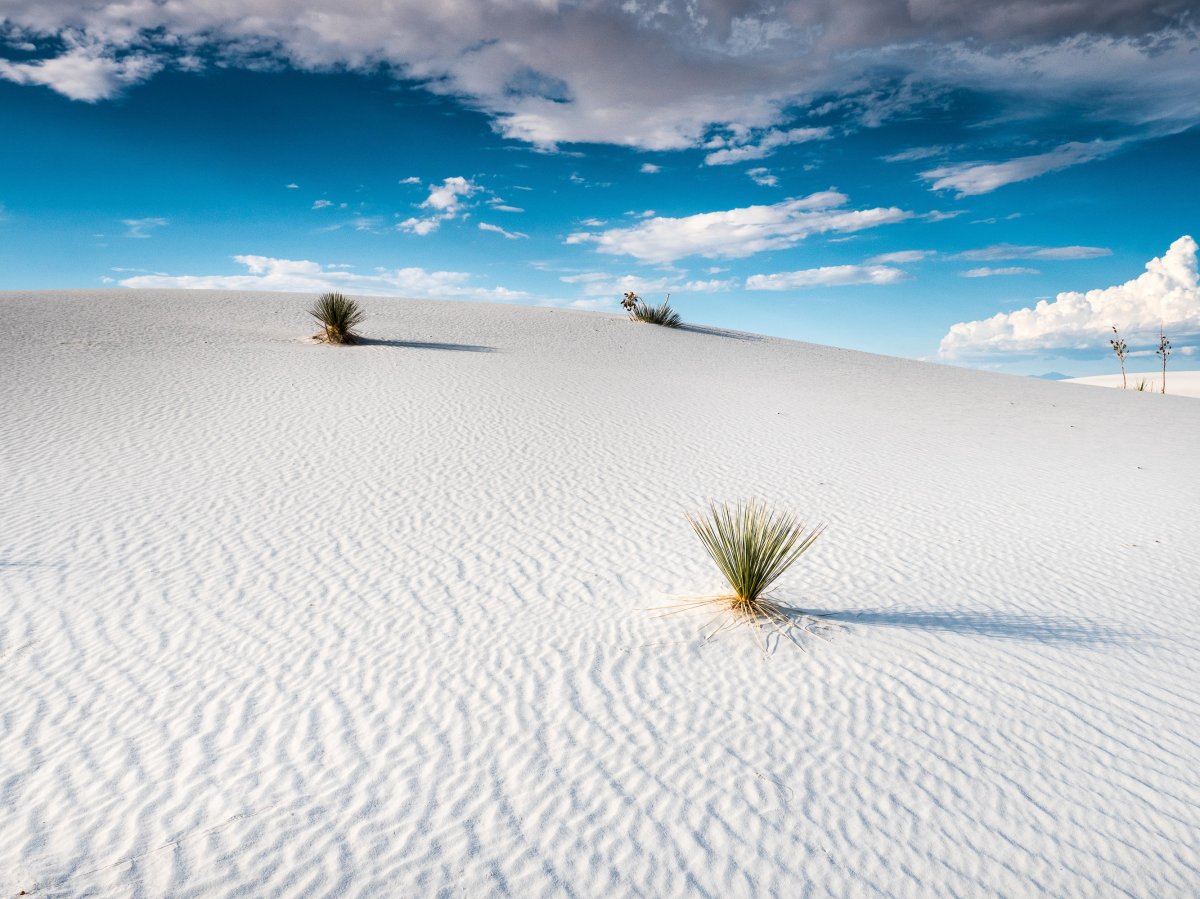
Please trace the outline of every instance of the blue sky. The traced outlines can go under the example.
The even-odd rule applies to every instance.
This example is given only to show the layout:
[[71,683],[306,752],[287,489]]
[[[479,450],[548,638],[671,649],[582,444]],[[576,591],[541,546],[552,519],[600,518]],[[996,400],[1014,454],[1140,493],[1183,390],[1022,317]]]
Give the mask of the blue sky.
[[624,289],[657,300],[667,293],[688,320],[873,351],[1023,373],[1109,371],[1108,326],[1119,323],[1134,351],[1148,350],[1160,321],[1173,339],[1176,368],[1193,368],[1200,340],[1200,289],[1196,274],[1200,97],[1195,88],[1200,38],[1186,3],[1101,0],[1085,5],[948,1],[925,6],[848,0],[834,8],[741,0],[644,4],[458,1],[454,4],[347,2],[327,7],[290,0],[245,0],[234,13],[202,0],[88,4],[0,1],[0,105],[8,139],[0,144],[0,290],[129,286],[322,291],[488,300],[615,310]]

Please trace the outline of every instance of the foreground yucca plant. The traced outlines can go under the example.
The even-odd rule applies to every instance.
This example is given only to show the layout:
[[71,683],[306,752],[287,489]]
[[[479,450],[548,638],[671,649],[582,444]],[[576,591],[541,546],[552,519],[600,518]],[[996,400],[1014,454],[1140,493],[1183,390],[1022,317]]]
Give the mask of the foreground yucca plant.
[[627,292],[622,301],[622,305],[627,311],[631,320],[655,324],[671,328],[678,328],[683,324],[681,316],[669,306],[669,293],[662,304],[657,306],[651,306],[635,293]]
[[364,320],[365,314],[360,305],[354,300],[338,292],[323,293],[308,312],[322,325],[322,331],[315,335],[317,339],[333,344],[352,344],[360,337],[353,329]]
[[687,516],[688,521],[731,588],[733,593],[699,601],[724,607],[731,613],[728,624],[744,621],[756,625],[770,624],[782,632],[794,627],[811,632],[811,625],[825,623],[816,617],[773,601],[766,595],[781,575],[803,554],[809,549],[825,529],[825,525],[808,526],[791,515],[773,510],[759,501],[751,500],[734,505],[710,503],[709,515]]

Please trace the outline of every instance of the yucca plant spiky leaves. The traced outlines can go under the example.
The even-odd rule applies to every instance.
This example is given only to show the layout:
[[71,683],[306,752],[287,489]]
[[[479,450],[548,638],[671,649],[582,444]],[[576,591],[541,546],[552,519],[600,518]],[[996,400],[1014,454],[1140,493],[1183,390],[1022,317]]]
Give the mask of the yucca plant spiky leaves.
[[669,306],[669,296],[661,305],[653,306],[639,300],[629,311],[629,315],[632,320],[660,325],[671,328],[679,328],[683,323],[680,314]]
[[308,312],[322,325],[323,331],[317,335],[318,339],[335,344],[351,344],[360,336],[353,329],[365,319],[365,313],[356,301],[338,292],[323,293]]
[[765,615],[771,617],[771,607],[763,598],[782,574],[804,553],[809,549],[824,530],[823,524],[810,528],[790,514],[775,511],[759,501],[752,500],[734,505],[710,503],[710,515],[688,516],[688,521],[734,592],[728,599],[734,611],[757,617]]

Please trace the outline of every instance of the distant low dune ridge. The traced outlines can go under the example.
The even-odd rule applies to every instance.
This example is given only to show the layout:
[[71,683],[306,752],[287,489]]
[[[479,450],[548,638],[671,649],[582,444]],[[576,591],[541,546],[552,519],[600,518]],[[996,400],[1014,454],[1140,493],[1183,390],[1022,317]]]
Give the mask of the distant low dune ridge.
[[[1200,398],[1200,371],[1186,370],[1175,371],[1168,368],[1166,375],[1166,393],[1177,396]],[[1128,372],[1125,378],[1125,389],[1137,392],[1136,387],[1139,382],[1145,382],[1145,392],[1160,393],[1163,385],[1163,373],[1161,368],[1155,371]],[[1068,379],[1071,383],[1075,383],[1114,388],[1122,388],[1122,377],[1119,373]]]
[[[1193,896],[1200,879],[1200,618],[1197,614],[1200,403],[1172,394],[1153,399],[698,327],[668,330],[600,313],[368,297],[363,345],[336,348],[311,342],[310,295],[157,291],[0,293],[7,334],[0,440],[0,895],[95,896]],[[763,653],[745,630],[702,639],[711,611],[663,611],[722,589],[720,576],[684,519],[709,499],[763,498],[829,529],[778,585],[777,598],[845,625],[827,636]]]

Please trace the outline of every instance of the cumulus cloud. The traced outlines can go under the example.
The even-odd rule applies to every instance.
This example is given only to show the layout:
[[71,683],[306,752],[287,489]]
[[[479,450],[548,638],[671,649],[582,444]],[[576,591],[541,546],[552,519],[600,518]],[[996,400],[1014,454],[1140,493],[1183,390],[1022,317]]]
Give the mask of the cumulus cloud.
[[772,187],[778,185],[778,178],[765,167],[758,167],[747,170],[746,174],[758,185]]
[[1076,245],[1055,247],[1027,246],[1007,244],[996,244],[986,247],[968,250],[957,254],[955,258],[974,261],[992,261],[1018,259],[1059,260],[1080,260],[1097,258],[1111,255],[1112,251],[1108,248]]
[[19,84],[47,85],[70,99],[87,102],[95,102],[112,96],[128,85],[145,80],[161,69],[162,63],[154,57],[142,54],[127,54],[118,58],[115,53],[96,46],[73,46],[57,57],[19,62],[0,59],[0,77]]
[[311,209],[318,210],[333,206],[332,201],[325,199],[319,199],[313,202]]
[[746,289],[773,291],[807,288],[869,284],[882,285],[896,283],[909,277],[903,270],[881,265],[839,265],[770,274],[755,274],[746,279]]
[[520,232],[511,232],[499,226],[482,222],[477,225],[480,230],[498,234],[508,239],[522,239],[529,238],[527,234]]
[[931,190],[956,190],[958,198],[988,193],[1008,184],[1029,180],[1038,176],[1109,156],[1123,145],[1126,141],[1096,140],[1089,142],[1071,142],[1044,153],[1019,157],[1000,163],[986,163],[974,162],[943,166],[920,173],[922,178],[932,182]]
[[647,162],[641,165],[639,172],[645,174],[654,174],[659,173],[663,168],[659,165]]
[[437,231],[443,222],[452,220],[464,215],[464,201],[480,189],[472,180],[459,176],[445,178],[441,185],[433,185],[427,198],[420,204],[420,208],[428,210],[428,215],[411,217],[399,223],[396,228],[423,236]]
[[[658,150],[703,146],[716,131],[735,135],[730,145],[710,148],[714,164],[761,157],[793,135],[791,113],[818,95],[857,95],[860,120],[868,125],[953,87],[981,88],[1032,108],[1070,96],[1081,123],[1101,115],[1121,122],[1188,127],[1200,117],[1200,101],[1194,88],[1195,51],[1194,0],[1092,0],[1086,3],[976,0],[912,3],[847,0],[831,3],[707,0],[703,3],[582,0],[573,3],[460,0],[453,4],[349,0],[317,8],[308,0],[170,0],[6,0],[0,22],[12,44],[34,44],[42,59],[0,62],[0,78],[48,86],[74,99],[93,101],[112,96],[165,66],[252,65],[278,60],[305,70],[390,71],[471,103],[488,114],[502,135],[547,147],[569,142],[603,142]],[[900,77],[900,90],[880,91],[875,74],[883,69]]]
[[782,146],[829,138],[832,133],[829,127],[803,127],[785,130],[771,129],[762,134],[755,140],[744,140],[739,137],[716,137],[705,145],[709,148],[717,148],[705,156],[705,163],[710,166],[723,165],[764,158]]
[[364,295],[401,296],[420,298],[461,299],[508,302],[529,299],[529,294],[500,287],[482,288],[472,284],[473,277],[468,273],[448,271],[430,271],[415,267],[396,269],[377,268],[370,274],[356,274],[343,265],[323,265],[309,260],[292,260],[253,255],[237,255],[232,259],[247,269],[246,273],[234,275],[177,275],[157,274],[141,275],[121,280],[120,285],[135,288],[174,288],[261,291],[314,292],[337,290]]
[[148,217],[135,219],[125,219],[121,222],[128,228],[125,237],[143,239],[151,237],[153,230],[169,225],[169,219],[158,217]]
[[1079,349],[1104,346],[1115,323],[1130,342],[1156,334],[1160,324],[1173,336],[1184,340],[1200,334],[1200,279],[1197,268],[1197,243],[1191,236],[1184,236],[1175,241],[1163,256],[1149,261],[1143,274],[1125,283],[1085,292],[1060,292],[1053,301],[1042,300],[1033,307],[995,315],[988,319],[954,324],[941,342],[939,353],[947,359],[1058,348]]
[[600,253],[630,256],[647,263],[667,263],[692,255],[714,258],[742,258],[762,251],[788,249],[813,234],[836,232],[854,232],[908,219],[912,214],[895,207],[855,210],[842,208],[849,198],[836,191],[824,191],[802,198],[789,199],[772,205],[758,205],[680,217],[653,216],[634,225],[597,232],[576,232],[567,237],[567,244],[593,244]]
[[1013,266],[1009,267],[988,267],[984,266],[962,271],[960,275],[967,278],[980,278],[998,276],[1010,276],[1040,274],[1038,270],[1033,268]]

